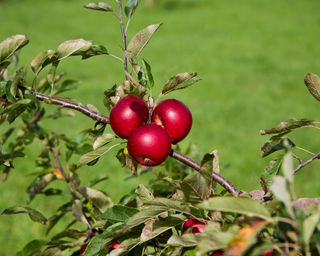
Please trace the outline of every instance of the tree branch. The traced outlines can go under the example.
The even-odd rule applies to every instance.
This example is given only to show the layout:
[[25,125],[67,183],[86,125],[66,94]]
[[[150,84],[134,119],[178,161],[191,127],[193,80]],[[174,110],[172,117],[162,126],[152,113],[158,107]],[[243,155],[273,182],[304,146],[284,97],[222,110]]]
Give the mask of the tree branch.
[[[94,120],[98,121],[105,124],[109,124],[110,122],[108,117],[104,116],[97,112],[95,112],[84,106],[80,104],[61,98],[54,97],[45,95],[37,92],[33,92],[37,99],[43,101],[47,101],[52,104],[59,105],[63,107],[72,109],[80,112]],[[223,187],[234,196],[238,196],[240,193],[235,187],[232,183],[218,173],[212,172],[212,179],[214,180]],[[170,154],[171,157],[192,168],[197,171],[200,171],[201,167],[200,164],[176,151],[172,151]]]
[[79,198],[71,183],[70,182],[69,178],[63,167],[59,157],[59,151],[54,148],[50,148],[50,152],[51,151],[56,163],[59,170],[64,179],[67,184],[69,190],[74,200]]
[[[212,175],[212,179],[214,180],[229,192],[234,196],[239,196],[240,192],[241,191],[238,191],[232,183],[225,178],[219,174],[215,172],[213,172]],[[172,150],[170,154],[171,157],[181,162],[197,171],[199,171],[202,169],[201,168],[200,164],[191,159],[184,155],[183,155],[180,153],[173,150]]]
[[100,113],[94,111],[89,109],[88,107],[81,105],[83,104],[73,102],[69,100],[61,98],[50,96],[48,96],[38,92],[33,92],[33,93],[36,97],[38,99],[42,101],[46,101],[51,104],[59,105],[66,108],[72,109],[78,111],[91,118],[92,119],[105,124],[109,124],[109,118],[100,114]]
[[127,43],[126,32],[124,23],[123,10],[122,4],[122,0],[117,0],[117,1],[119,8],[119,18],[121,30],[122,37],[123,49],[123,62],[125,74],[125,79],[128,80],[129,80],[128,77],[127,73],[128,73],[127,53]]
[[310,158],[300,164],[294,169],[293,173],[296,174],[296,173],[307,165],[314,161],[315,160],[320,159],[320,152],[319,152],[317,153],[316,153]]

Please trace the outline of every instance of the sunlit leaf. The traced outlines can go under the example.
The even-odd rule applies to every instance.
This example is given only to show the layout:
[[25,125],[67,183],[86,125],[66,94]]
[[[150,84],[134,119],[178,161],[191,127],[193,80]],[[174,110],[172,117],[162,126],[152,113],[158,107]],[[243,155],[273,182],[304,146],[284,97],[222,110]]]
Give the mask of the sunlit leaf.
[[172,91],[176,90],[183,89],[190,86],[195,83],[201,80],[201,79],[197,77],[197,73],[193,72],[194,73],[183,72],[185,73],[180,73],[173,76],[169,79],[169,80],[164,86],[162,90],[162,94],[166,94]]
[[291,151],[288,151],[284,156],[282,164],[282,169],[285,177],[292,185],[294,176],[293,169],[294,171],[293,162],[293,156]]
[[87,154],[82,155],[80,159],[78,164],[81,165],[89,164],[91,162],[99,158],[103,155],[111,150],[116,147],[120,145],[122,143],[118,143],[111,146],[107,145],[100,147],[97,149],[87,153]]
[[304,119],[290,119],[286,121],[281,122],[278,126],[270,129],[259,130],[261,135],[276,134],[280,134],[282,135],[290,132],[295,129],[308,126],[315,126],[314,120],[307,119],[303,118]]
[[115,138],[114,134],[106,133],[108,134],[104,134],[98,137],[93,144],[93,149],[95,150],[102,146],[103,146],[108,143],[113,139]]
[[319,101],[320,101],[320,78],[318,75],[311,73],[309,73],[305,76],[304,81],[304,82],[312,96]]
[[151,191],[142,184],[139,184],[135,191],[135,192],[138,196],[142,203],[143,203],[154,200],[154,197]]
[[57,51],[59,57],[59,61],[72,55],[81,55],[81,53],[88,51],[91,47],[93,42],[82,39],[76,39],[74,40],[69,40],[65,41],[58,46]]
[[163,208],[168,210],[180,212],[184,212],[188,213],[190,210],[188,206],[184,203],[180,201],[167,198],[155,198],[154,200],[148,201],[144,203],[145,206],[156,207],[163,207]]
[[31,61],[31,67],[34,73],[37,74],[45,67],[53,62],[57,61],[58,59],[57,52],[56,52],[52,50],[48,50],[40,53]]
[[288,186],[287,181],[284,177],[280,176],[276,176],[273,178],[273,182],[271,186],[270,185],[270,189],[276,198],[280,201],[285,205],[287,210],[291,217],[294,217],[294,214],[292,206],[292,201],[291,196],[288,190]]
[[78,189],[80,193],[84,196],[95,206],[102,211],[104,211],[108,208],[112,206],[112,202],[110,198],[103,192],[89,187],[79,187]]
[[137,57],[150,40],[154,34],[159,28],[162,25],[160,24],[152,24],[138,32],[131,40],[128,45],[127,49],[128,53],[130,53],[132,57]]
[[89,225],[88,221],[86,217],[83,212],[83,208],[82,203],[79,199],[77,199],[73,201],[72,208],[72,212],[75,219],[86,224],[87,225]]
[[243,255],[247,248],[248,248],[253,244],[256,242],[256,236],[266,224],[266,223],[267,222],[259,220],[261,221],[255,221],[251,224],[240,229],[239,233],[235,236],[229,244],[228,248],[226,251],[226,255],[239,256]]
[[109,12],[113,12],[113,11],[112,7],[108,4],[104,2],[99,2],[97,3],[89,3],[84,6],[85,8],[99,11]]
[[303,225],[303,231],[302,229],[303,235],[304,244],[309,245],[310,241],[311,238],[316,228],[316,227],[320,225],[320,208],[318,205],[318,210],[310,216],[304,220]]
[[270,220],[270,214],[266,207],[259,202],[250,198],[240,197],[215,197],[207,200],[199,204],[199,207],[204,208],[209,210],[213,210],[226,212],[230,212],[242,214],[246,215],[251,216],[259,217],[266,220]]
[[18,34],[19,35],[14,35],[12,36],[7,38],[1,42],[0,43],[0,67],[3,62],[14,54],[14,53],[27,44],[28,44],[29,41],[26,35],[22,35]]

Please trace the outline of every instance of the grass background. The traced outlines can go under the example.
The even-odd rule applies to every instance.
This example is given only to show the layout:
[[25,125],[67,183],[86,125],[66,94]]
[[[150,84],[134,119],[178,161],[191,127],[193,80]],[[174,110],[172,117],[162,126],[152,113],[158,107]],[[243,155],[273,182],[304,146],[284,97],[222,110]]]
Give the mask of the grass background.
[[[154,23],[164,23],[142,55],[151,64],[156,83],[155,94],[160,91],[162,86],[173,74],[185,71],[197,71],[203,80],[191,88],[169,95],[184,101],[191,109],[194,119],[192,131],[181,146],[185,147],[191,142],[197,144],[199,156],[214,149],[219,149],[222,170],[222,174],[232,180],[236,186],[249,190],[258,187],[258,178],[265,165],[271,158],[261,159],[259,155],[260,145],[268,139],[257,134],[260,129],[271,127],[286,119],[304,117],[319,119],[318,103],[310,96],[303,83],[303,77],[308,72],[320,73],[320,17],[318,13],[320,2],[313,0],[282,0],[278,1],[256,0],[231,0],[227,1],[209,0],[161,0],[154,8],[146,7],[143,0],[129,28],[129,38],[146,25]],[[0,2],[0,41],[13,34],[23,33],[28,35],[30,42],[21,54],[21,63],[26,64],[39,52],[48,49],[54,49],[64,40],[78,38],[90,39],[95,43],[104,45],[114,54],[121,55],[121,43],[119,26],[113,16],[100,12],[92,12],[81,7],[87,1],[71,0],[66,1],[60,0],[51,1],[39,0],[8,0]],[[102,105],[103,92],[114,84],[123,80],[122,66],[115,60],[107,56],[100,56],[84,61],[76,57],[68,59],[62,63],[59,70],[65,70],[70,78],[75,78],[81,81],[80,88],[68,95],[84,104],[93,103],[102,112],[106,111]],[[33,238],[43,238],[45,230],[42,226],[33,223],[25,216],[0,217],[0,235],[1,255],[12,255]],[[37,154],[37,145],[28,149],[26,157],[18,161],[7,182],[0,184],[0,210],[10,206],[27,204],[25,190],[33,178],[27,175],[34,169],[33,159]],[[115,200],[141,182],[141,178],[123,181],[128,172],[120,167],[113,152],[105,156],[94,168],[83,168],[78,171],[85,181],[103,174],[109,175],[109,179],[100,186]],[[319,174],[320,163],[314,163],[296,176],[296,185],[298,196],[319,196],[320,191]],[[93,125],[92,121],[77,113],[76,118],[50,122],[49,126],[53,130],[71,135]],[[293,134],[292,139],[299,145],[304,146],[312,151],[317,151],[319,144],[319,131],[308,129],[302,129]],[[50,216],[62,199],[46,200],[40,196],[33,201],[31,206],[40,209],[46,216]],[[143,177],[143,183],[153,175]],[[0,127],[1,132],[5,126]]]

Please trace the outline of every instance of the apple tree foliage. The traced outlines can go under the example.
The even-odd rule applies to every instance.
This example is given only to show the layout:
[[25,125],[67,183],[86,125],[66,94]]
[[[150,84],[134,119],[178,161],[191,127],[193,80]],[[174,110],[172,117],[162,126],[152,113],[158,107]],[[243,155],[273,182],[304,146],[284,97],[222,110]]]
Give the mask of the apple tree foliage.
[[[219,161],[217,149],[203,156],[201,163],[192,160],[193,152],[191,147],[182,154],[178,145],[174,147],[165,163],[157,167],[157,177],[148,184],[141,184],[132,192],[123,196],[120,201],[114,202],[109,198],[107,192],[96,189],[95,185],[105,181],[105,177],[91,181],[87,187],[83,185],[77,173],[80,168],[87,169],[98,162],[101,157],[111,151],[116,151],[120,167],[124,166],[135,176],[153,169],[141,166],[129,156],[125,140],[104,131],[110,119],[103,115],[92,104],[84,105],[63,97],[64,92],[77,88],[77,81],[69,79],[58,68],[59,64],[66,59],[75,56],[85,59],[100,55],[117,58],[123,66],[125,79],[104,92],[104,105],[108,111],[124,96],[133,95],[143,99],[152,107],[164,96],[175,90],[184,89],[200,80],[195,72],[183,72],[170,77],[158,97],[153,99],[150,92],[155,83],[149,63],[141,57],[142,52],[162,24],[153,24],[145,27],[127,41],[127,29],[138,5],[138,0],[114,1],[86,4],[85,8],[114,15],[120,25],[123,45],[123,56],[115,56],[102,45],[82,39],[64,41],[54,49],[41,52],[31,60],[30,64],[21,66],[18,61],[20,50],[30,42],[26,35],[14,35],[3,40],[0,45],[0,125],[9,129],[0,128],[0,177],[4,182],[14,168],[15,158],[25,157],[25,149],[34,143],[40,144],[41,148],[35,161],[34,181],[27,188],[29,203],[40,194],[54,201],[53,195],[62,196],[65,202],[49,217],[28,206],[9,206],[0,215],[27,214],[31,220],[47,226],[47,237],[41,240],[33,240],[15,254],[24,256],[35,255],[206,255],[288,255],[320,255],[320,210],[318,198],[296,198],[293,185],[294,174],[315,160],[320,158],[320,153],[310,153],[310,158],[302,161],[294,151],[296,146],[288,136],[291,131],[304,127],[319,127],[319,122],[307,119],[290,119],[271,129],[261,130],[261,135],[271,136],[261,148],[261,157],[275,155],[260,177],[261,188],[250,192],[239,190],[220,174]],[[74,138],[45,127],[46,120],[74,116],[75,112],[87,116],[89,128]],[[305,84],[313,96],[320,101],[320,78],[314,74],[306,74]],[[51,235],[52,228],[68,214],[72,214],[72,221],[60,232]],[[182,229],[187,220],[194,220],[201,225],[201,232],[192,232],[192,228]],[[65,196],[55,185],[62,180],[71,195]],[[47,105],[57,105],[54,112],[48,111]],[[32,72],[32,79],[27,78],[27,71]]]

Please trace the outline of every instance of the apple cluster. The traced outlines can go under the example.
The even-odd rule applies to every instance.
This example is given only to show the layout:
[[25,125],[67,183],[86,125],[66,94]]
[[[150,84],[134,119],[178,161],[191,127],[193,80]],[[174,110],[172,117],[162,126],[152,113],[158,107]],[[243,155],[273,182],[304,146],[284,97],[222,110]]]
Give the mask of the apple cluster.
[[110,124],[113,131],[120,137],[128,140],[127,145],[128,151],[132,158],[142,165],[149,166],[155,166],[161,164],[171,152],[171,144],[175,144],[184,139],[190,131],[192,124],[192,116],[190,111],[186,105],[175,99],[170,99],[164,100],[157,104],[151,114],[146,103],[141,99],[134,96],[126,96],[120,100],[112,109],[110,113]]

